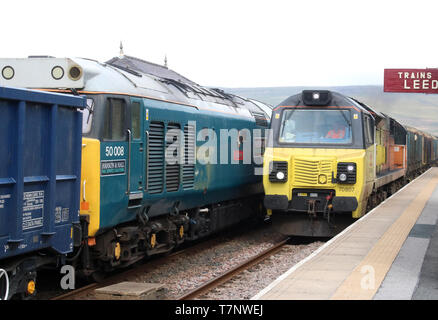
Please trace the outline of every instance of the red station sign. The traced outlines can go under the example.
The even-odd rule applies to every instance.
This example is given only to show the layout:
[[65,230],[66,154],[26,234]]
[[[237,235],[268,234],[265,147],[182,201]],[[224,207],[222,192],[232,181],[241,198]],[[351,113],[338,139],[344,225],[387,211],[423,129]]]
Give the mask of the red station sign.
[[431,93],[438,94],[438,69],[384,69],[384,92],[398,92],[421,93]]

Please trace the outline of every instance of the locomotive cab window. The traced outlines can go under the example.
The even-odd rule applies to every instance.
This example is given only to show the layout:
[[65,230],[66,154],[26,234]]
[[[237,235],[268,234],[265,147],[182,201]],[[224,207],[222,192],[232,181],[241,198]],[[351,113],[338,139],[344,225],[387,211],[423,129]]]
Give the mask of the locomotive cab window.
[[286,143],[309,144],[326,144],[330,145],[337,144],[352,144],[352,130],[350,112],[349,110],[310,110],[292,109],[283,111],[283,113],[279,136],[279,143]]
[[372,145],[374,142],[374,134],[373,123],[371,119],[368,115],[364,115],[364,134],[365,142],[366,146]]
[[131,105],[131,119],[132,129],[131,127],[133,139],[140,139],[141,137],[141,106],[139,102],[133,102]]
[[125,128],[126,106],[126,102],[122,99],[112,98],[107,99],[107,111],[105,115],[104,132],[104,140],[125,140]]

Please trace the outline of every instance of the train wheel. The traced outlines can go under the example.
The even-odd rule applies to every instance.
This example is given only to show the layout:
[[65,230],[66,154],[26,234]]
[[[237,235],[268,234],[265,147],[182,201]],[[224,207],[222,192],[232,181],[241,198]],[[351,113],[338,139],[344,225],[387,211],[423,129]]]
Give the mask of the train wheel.
[[6,271],[2,269],[0,269],[0,300],[6,300],[8,299],[9,291],[9,279],[8,275]]

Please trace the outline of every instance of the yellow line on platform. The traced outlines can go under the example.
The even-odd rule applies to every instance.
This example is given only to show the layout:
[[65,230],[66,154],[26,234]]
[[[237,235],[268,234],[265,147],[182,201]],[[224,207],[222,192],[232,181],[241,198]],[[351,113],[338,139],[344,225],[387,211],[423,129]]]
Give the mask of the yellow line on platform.
[[402,246],[409,233],[417,220],[438,183],[438,174],[434,171],[434,175],[425,186],[418,191],[418,195],[403,212],[390,228],[386,231],[367,255],[336,290],[331,299],[336,300],[368,300],[373,298],[380,286]]

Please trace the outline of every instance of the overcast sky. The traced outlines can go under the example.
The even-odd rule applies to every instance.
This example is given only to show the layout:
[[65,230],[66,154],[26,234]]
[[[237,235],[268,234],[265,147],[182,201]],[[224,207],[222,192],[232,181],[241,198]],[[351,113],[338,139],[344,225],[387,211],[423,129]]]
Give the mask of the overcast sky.
[[50,55],[58,57],[86,57],[104,61],[119,54],[119,44],[122,39],[125,53],[156,63],[162,64],[167,53],[169,67],[201,85],[229,87],[262,87],[307,85],[314,86],[383,84],[383,68],[421,68],[438,66],[437,9],[436,1],[386,1],[335,1],[220,0],[216,1],[203,0],[105,1],[89,0],[61,1],[41,0],[35,1],[3,0],[0,9],[0,57],[26,57],[30,55]]

